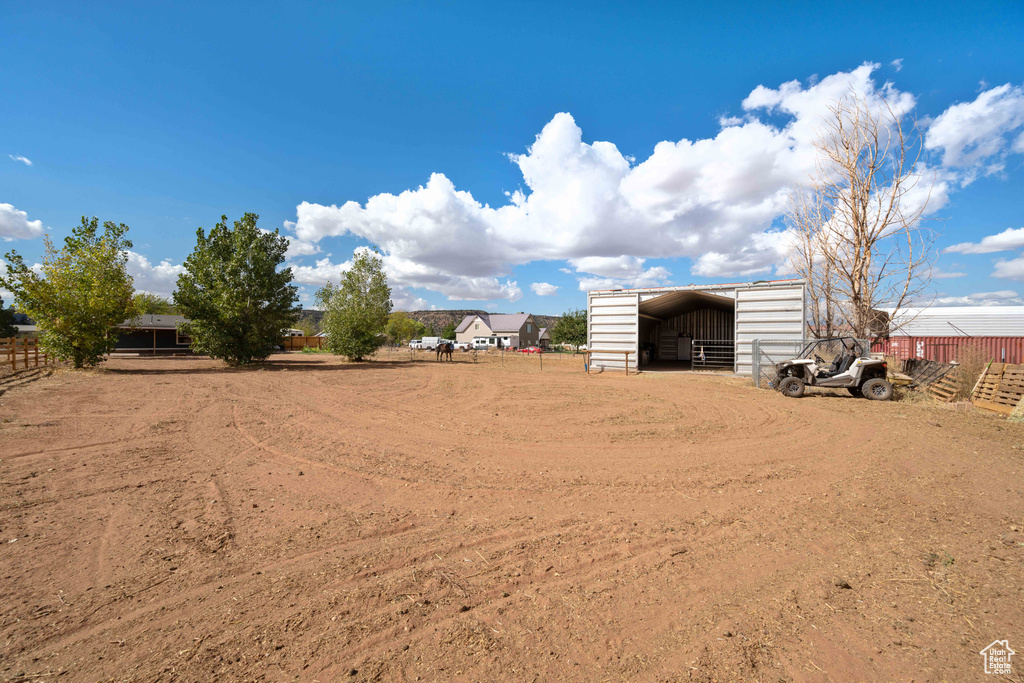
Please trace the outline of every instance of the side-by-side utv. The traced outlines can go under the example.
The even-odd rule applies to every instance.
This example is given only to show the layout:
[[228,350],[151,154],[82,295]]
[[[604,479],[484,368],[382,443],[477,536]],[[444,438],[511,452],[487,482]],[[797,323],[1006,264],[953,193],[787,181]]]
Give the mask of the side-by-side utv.
[[[874,400],[889,400],[893,392],[892,384],[887,380],[887,365],[885,361],[872,359],[861,342],[851,337],[816,340],[805,346],[798,357],[776,364],[777,376],[772,386],[787,396],[797,398],[802,397],[807,386],[815,386],[831,388],[846,388],[852,396],[864,397]],[[821,356],[832,357],[831,362]]]

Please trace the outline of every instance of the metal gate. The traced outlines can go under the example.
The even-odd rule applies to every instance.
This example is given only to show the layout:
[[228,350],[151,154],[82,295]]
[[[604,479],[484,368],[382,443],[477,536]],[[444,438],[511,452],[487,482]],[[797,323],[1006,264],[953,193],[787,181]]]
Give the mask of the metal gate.
[[735,363],[735,342],[731,340],[693,340],[691,346],[691,358],[692,368],[733,368]]

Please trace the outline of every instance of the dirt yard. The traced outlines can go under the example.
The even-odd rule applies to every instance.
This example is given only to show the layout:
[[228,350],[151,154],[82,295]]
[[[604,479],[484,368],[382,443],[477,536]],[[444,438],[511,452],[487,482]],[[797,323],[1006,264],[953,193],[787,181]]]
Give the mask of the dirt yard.
[[[980,650],[997,638],[1024,653],[1024,427],[993,416],[924,402],[880,403],[830,394],[791,400],[732,378],[696,375],[584,375],[581,361],[523,358],[473,363],[461,353],[452,364],[395,360],[353,365],[322,355],[289,354],[257,370],[233,370],[204,359],[116,359],[93,372],[58,371],[0,383],[0,679],[52,681],[375,680],[562,680],[957,681],[985,679]],[[1024,654],[1014,659],[1014,680],[1024,680]]]

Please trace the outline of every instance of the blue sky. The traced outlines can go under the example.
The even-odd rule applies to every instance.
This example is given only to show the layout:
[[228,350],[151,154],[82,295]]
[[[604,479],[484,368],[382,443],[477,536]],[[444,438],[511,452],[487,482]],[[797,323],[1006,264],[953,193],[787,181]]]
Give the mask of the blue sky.
[[39,259],[44,231],[59,239],[85,214],[129,224],[135,245],[131,263],[139,288],[168,294],[199,227],[252,210],[266,229],[280,228],[294,239],[291,260],[307,298],[327,276],[335,280],[355,247],[374,243],[386,252],[397,305],[554,313],[585,305],[585,287],[736,281],[784,276],[779,247],[779,199],[801,171],[810,122],[835,93],[850,89],[907,98],[930,139],[927,162],[941,186],[929,211],[940,231],[938,269],[933,295],[942,303],[1022,303],[1024,268],[1024,3],[905,3],[861,3],[854,12],[817,3],[718,5],[591,3],[371,3],[341,6],[232,4],[0,3],[0,93],[0,246]]

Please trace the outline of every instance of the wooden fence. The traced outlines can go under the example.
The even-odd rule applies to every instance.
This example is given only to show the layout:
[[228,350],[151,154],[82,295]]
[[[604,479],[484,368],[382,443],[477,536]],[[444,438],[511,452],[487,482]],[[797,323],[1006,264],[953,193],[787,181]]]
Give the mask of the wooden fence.
[[324,337],[308,336],[288,336],[283,339],[282,345],[285,350],[301,350],[306,347],[315,348],[321,348]]
[[12,371],[50,364],[56,362],[46,352],[40,349],[37,338],[13,338],[0,339],[0,367],[8,368]]
[[999,363],[991,363],[982,374],[972,393],[971,400],[975,407],[1006,415],[1010,415],[1024,396],[1024,365],[1015,365]]

